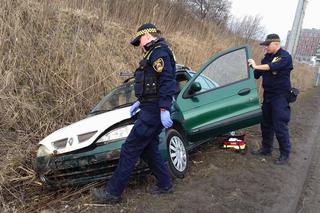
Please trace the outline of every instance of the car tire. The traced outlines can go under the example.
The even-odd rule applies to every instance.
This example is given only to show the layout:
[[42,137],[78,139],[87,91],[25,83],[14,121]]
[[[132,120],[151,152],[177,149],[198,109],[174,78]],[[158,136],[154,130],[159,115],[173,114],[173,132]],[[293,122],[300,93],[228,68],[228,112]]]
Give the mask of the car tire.
[[184,138],[179,132],[174,129],[170,129],[167,133],[167,143],[168,161],[168,165],[169,171],[172,177],[175,178],[184,178],[186,174],[188,166],[188,154],[186,148],[186,143]]

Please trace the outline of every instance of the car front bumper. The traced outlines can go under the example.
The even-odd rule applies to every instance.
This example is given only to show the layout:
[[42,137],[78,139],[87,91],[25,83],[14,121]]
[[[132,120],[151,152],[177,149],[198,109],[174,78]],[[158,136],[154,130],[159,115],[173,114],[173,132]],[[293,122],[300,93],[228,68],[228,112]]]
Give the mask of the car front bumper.
[[[105,180],[111,177],[118,164],[120,156],[120,149],[125,140],[121,140],[108,144],[92,147],[90,147],[71,153],[59,155],[52,155],[41,157],[37,157],[35,160],[35,169],[41,181],[48,187],[57,188],[68,186],[83,185],[94,181]],[[159,148],[163,159],[167,160],[167,152],[165,140],[165,134],[164,131],[160,134],[160,141]],[[148,165],[141,160],[137,163],[133,174],[140,174],[149,171]]]

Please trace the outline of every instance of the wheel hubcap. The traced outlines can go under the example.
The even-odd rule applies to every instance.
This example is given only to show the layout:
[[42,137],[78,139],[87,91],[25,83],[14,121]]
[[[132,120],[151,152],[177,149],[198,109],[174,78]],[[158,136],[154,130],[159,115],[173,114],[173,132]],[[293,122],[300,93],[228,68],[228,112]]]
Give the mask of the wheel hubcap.
[[186,168],[187,162],[186,151],[184,145],[182,141],[179,137],[175,136],[173,136],[170,140],[169,146],[170,156],[171,161],[173,165],[178,171],[183,172]]

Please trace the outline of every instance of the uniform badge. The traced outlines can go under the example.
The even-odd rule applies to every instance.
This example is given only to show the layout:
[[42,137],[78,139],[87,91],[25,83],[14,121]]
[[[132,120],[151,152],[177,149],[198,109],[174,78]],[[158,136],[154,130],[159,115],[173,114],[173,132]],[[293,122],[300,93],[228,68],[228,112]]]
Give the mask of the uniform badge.
[[162,58],[158,58],[155,62],[154,60],[153,67],[155,71],[160,73],[160,71],[161,73],[164,67],[164,62]]
[[281,57],[277,57],[273,58],[273,59],[271,63],[276,63],[280,61],[281,59]]

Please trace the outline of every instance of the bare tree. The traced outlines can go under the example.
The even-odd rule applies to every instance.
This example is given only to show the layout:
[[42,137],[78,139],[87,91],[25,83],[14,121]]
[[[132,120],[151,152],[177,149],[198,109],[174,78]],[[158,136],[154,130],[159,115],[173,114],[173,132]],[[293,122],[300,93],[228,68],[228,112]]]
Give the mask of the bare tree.
[[213,2],[213,6],[210,11],[207,18],[214,21],[219,24],[226,24],[230,16],[230,12],[231,4],[232,3],[227,0],[214,0]]
[[233,18],[230,22],[228,27],[230,31],[239,36],[243,38],[248,42],[250,40],[262,40],[265,35],[265,28],[261,23],[262,17],[258,15],[256,16],[252,16],[246,15],[248,16],[245,16],[239,20]]
[[189,2],[193,7],[193,11],[194,11],[196,15],[198,15],[200,19],[205,19],[209,12],[212,10],[213,6],[213,1],[207,0],[190,0]]
[[192,13],[202,20],[206,19],[214,22],[218,24],[224,23],[223,24],[227,23],[227,21],[229,17],[231,4],[229,0],[171,0],[180,3],[187,7]]

